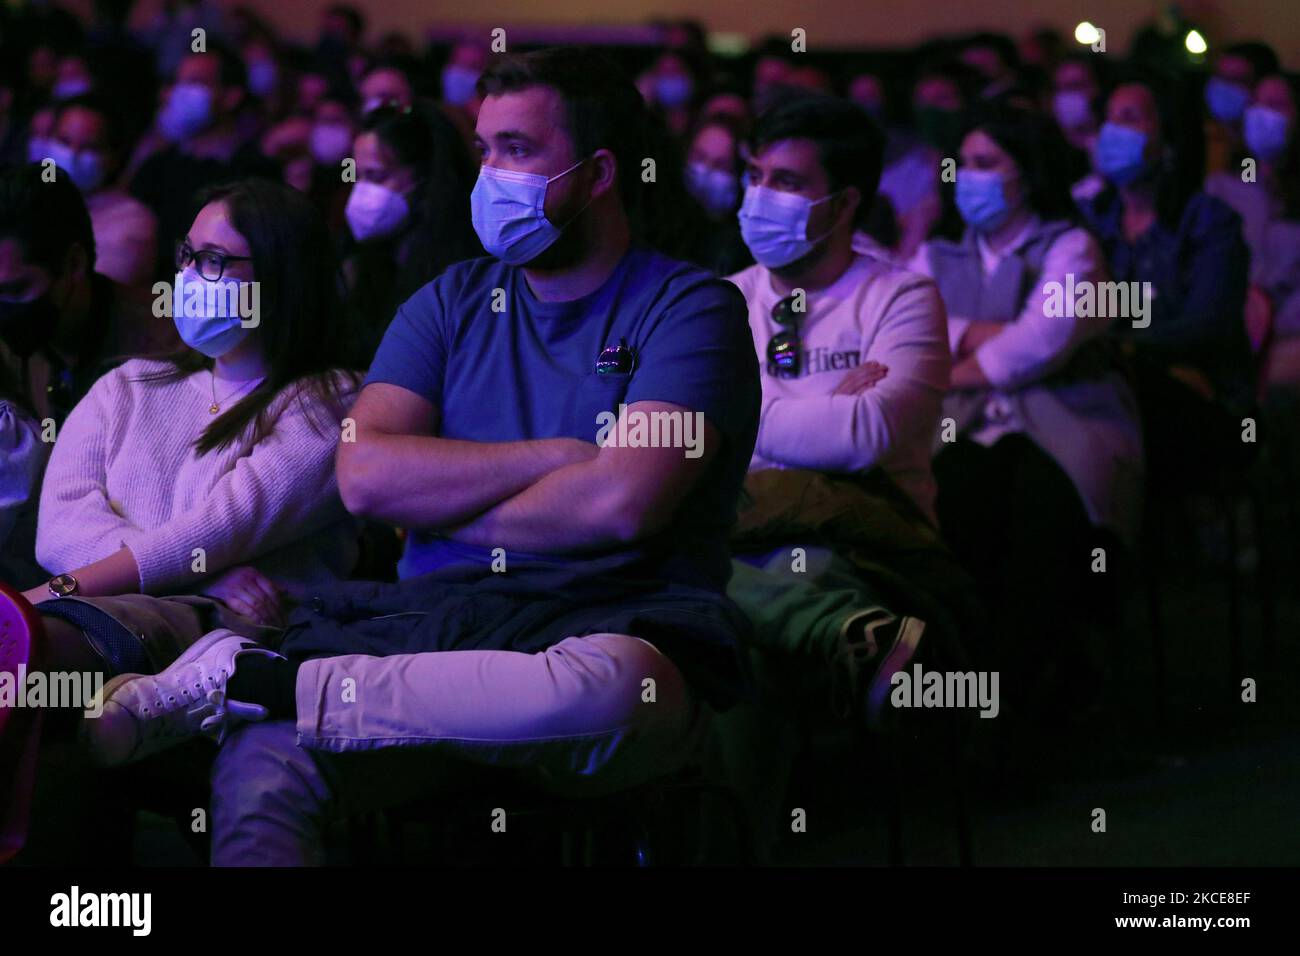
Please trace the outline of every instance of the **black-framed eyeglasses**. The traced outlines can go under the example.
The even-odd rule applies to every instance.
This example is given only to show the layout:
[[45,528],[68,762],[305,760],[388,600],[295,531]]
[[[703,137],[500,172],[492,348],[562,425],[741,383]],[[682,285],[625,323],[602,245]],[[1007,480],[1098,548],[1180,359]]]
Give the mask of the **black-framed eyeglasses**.
[[204,279],[210,281],[220,281],[229,262],[252,261],[252,257],[228,255],[208,250],[195,251],[186,240],[177,240],[175,250],[175,266],[179,272],[194,264],[197,272]]
[[770,338],[767,350],[767,364],[777,378],[798,378],[801,369],[802,345],[798,327],[801,313],[793,308],[797,298],[793,294],[778,301],[771,310],[771,317],[782,329]]

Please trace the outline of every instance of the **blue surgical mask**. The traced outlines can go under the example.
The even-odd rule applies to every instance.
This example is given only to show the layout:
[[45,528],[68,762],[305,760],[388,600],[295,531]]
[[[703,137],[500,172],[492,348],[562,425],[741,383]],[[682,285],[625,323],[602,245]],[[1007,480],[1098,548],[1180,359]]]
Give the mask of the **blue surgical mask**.
[[1053,112],[1059,125],[1065,129],[1075,129],[1088,125],[1092,120],[1091,102],[1087,94],[1077,90],[1062,90],[1053,96]]
[[88,93],[92,90],[92,83],[84,77],[74,77],[57,81],[52,90],[52,97],[58,101],[64,101]]
[[279,83],[279,71],[276,62],[270,59],[259,59],[248,64],[247,70],[249,91],[256,96],[264,98],[272,94],[276,89]]
[[51,147],[54,141],[48,138],[35,136],[30,136],[27,143],[27,161],[33,163],[39,163],[47,158],[51,158]]
[[686,169],[686,187],[708,212],[714,215],[721,215],[731,212],[735,207],[740,194],[739,176],[722,170],[714,169],[699,163],[690,163]]
[[815,201],[799,195],[770,189],[763,186],[751,185],[747,187],[739,215],[742,238],[757,262],[768,268],[778,268],[799,260],[810,253],[829,232],[815,238],[807,238],[807,226],[814,207],[833,198],[832,194]]
[[49,157],[55,161],[56,166],[65,171],[83,194],[89,195],[99,188],[104,179],[104,171],[102,157],[97,153],[88,150],[74,151],[57,140],[49,143]]
[[1267,162],[1279,157],[1285,149],[1289,139],[1289,123],[1285,114],[1271,108],[1260,105],[1253,105],[1245,111],[1243,123],[1243,134],[1246,145],[1252,155]]
[[965,222],[978,232],[992,232],[1005,222],[1011,210],[1006,198],[1005,181],[1001,174],[991,170],[959,169],[956,179],[955,199],[958,210]]
[[243,326],[239,310],[241,280],[225,278],[212,283],[204,279],[191,269],[176,274],[173,292],[173,319],[180,337],[185,344],[211,358],[217,358],[230,352],[244,341],[252,328]]
[[682,74],[662,74],[655,79],[655,99],[662,106],[670,109],[682,107],[689,103],[693,94],[693,83],[690,77]]
[[1205,87],[1205,100],[1211,116],[1218,121],[1225,123],[1236,123],[1241,119],[1250,99],[1250,90],[1216,76],[1209,79]]
[[485,251],[509,265],[522,265],[533,260],[553,244],[562,233],[562,229],[547,219],[544,208],[548,185],[578,168],[585,158],[554,177],[507,170],[483,165],[471,195],[471,206],[473,226]]
[[158,125],[164,136],[171,142],[180,142],[202,131],[211,123],[213,116],[213,101],[212,92],[206,85],[195,83],[179,83],[174,86],[158,118]]
[[1096,145],[1096,160],[1098,169],[1105,178],[1116,185],[1125,186],[1137,180],[1149,169],[1145,156],[1147,137],[1145,133],[1124,125],[1107,122],[1101,128]]
[[442,71],[442,88],[444,101],[455,106],[462,106],[471,101],[476,93],[476,86],[480,73],[475,70],[455,64],[450,64]]

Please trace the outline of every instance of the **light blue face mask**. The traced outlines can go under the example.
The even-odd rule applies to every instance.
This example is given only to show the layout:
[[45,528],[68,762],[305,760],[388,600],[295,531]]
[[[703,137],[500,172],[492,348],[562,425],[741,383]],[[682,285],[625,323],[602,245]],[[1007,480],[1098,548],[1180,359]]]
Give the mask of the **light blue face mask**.
[[955,200],[958,210],[964,221],[978,232],[992,232],[1005,222],[1011,210],[1006,198],[1005,180],[998,172],[990,170],[964,169],[958,171],[956,179]]
[[276,62],[271,59],[258,59],[248,64],[247,70],[249,90],[256,96],[264,98],[274,93],[279,84],[279,71]]
[[190,269],[176,274],[173,292],[173,320],[180,337],[185,344],[211,358],[217,358],[230,352],[244,341],[252,328],[243,326],[238,310],[242,281],[225,278],[211,283]]
[[1270,161],[1280,156],[1285,149],[1289,139],[1289,123],[1285,114],[1271,108],[1260,105],[1253,105],[1245,111],[1243,123],[1243,134],[1246,146],[1253,156],[1266,161]]
[[51,92],[54,99],[58,101],[66,100],[89,93],[93,89],[91,81],[83,77],[74,77],[57,81]]
[[456,64],[450,64],[442,71],[442,88],[444,101],[451,105],[462,106],[471,101],[476,93],[476,86],[480,73],[475,70]]
[[51,147],[54,141],[44,137],[33,136],[28,139],[27,148],[27,161],[33,163],[40,163],[47,158],[51,158]]
[[770,189],[764,186],[750,185],[746,190],[739,216],[742,238],[757,262],[768,268],[779,268],[807,256],[830,232],[814,238],[807,238],[807,226],[814,207],[834,198],[834,193],[815,201],[799,195]]
[[689,103],[693,94],[693,83],[690,77],[682,74],[664,74],[657,77],[655,81],[655,99],[661,106],[671,109],[682,107]]
[[63,143],[56,140],[48,144],[49,158],[53,159],[57,167],[66,172],[76,186],[86,195],[93,193],[103,183],[104,177],[103,161],[99,154],[85,150],[75,152]]
[[1077,129],[1089,124],[1092,119],[1091,103],[1088,95],[1082,91],[1072,90],[1063,90],[1056,93],[1053,98],[1053,113],[1059,125],[1064,129]]
[[1096,145],[1096,159],[1098,169],[1105,178],[1116,185],[1124,186],[1136,181],[1147,171],[1148,165],[1145,155],[1147,143],[1147,134],[1124,125],[1107,122],[1101,128]]
[[559,238],[563,230],[547,220],[544,208],[548,185],[573,171],[588,160],[584,159],[553,177],[507,170],[483,165],[471,195],[472,223],[485,251],[509,265],[523,265],[539,256]]
[[740,194],[739,176],[722,170],[714,169],[699,163],[690,163],[686,170],[686,185],[689,191],[709,213],[718,216],[733,212]]
[[1250,91],[1238,85],[1216,76],[1209,79],[1205,87],[1205,99],[1209,112],[1214,119],[1224,123],[1236,123],[1241,119],[1250,99]]
[[173,87],[165,105],[158,117],[158,125],[164,136],[173,143],[185,140],[203,130],[211,123],[213,112],[212,92],[208,87],[197,83],[180,83]]

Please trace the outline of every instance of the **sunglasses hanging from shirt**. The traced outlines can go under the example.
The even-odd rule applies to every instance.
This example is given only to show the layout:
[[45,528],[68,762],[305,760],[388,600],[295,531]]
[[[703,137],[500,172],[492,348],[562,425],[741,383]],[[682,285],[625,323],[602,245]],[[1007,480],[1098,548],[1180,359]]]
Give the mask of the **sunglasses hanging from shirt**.
[[772,308],[771,317],[782,329],[770,338],[767,349],[768,366],[776,377],[785,378],[796,378],[800,375],[802,363],[802,344],[799,333],[799,326],[801,311],[795,309],[796,295],[790,295],[777,302]]

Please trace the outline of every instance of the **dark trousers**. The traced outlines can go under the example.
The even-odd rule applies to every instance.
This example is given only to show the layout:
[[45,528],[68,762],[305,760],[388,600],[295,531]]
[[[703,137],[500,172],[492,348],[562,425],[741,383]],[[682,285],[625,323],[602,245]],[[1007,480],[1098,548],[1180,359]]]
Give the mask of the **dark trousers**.
[[1094,574],[1092,549],[1102,544],[1070,479],[1051,457],[1026,436],[1012,433],[988,448],[965,438],[946,446],[933,461],[939,490],[936,505],[941,528],[950,545],[977,580],[991,616],[987,647],[979,649],[977,664],[1001,671],[1003,691],[1013,699],[1031,700],[1047,690],[1041,681],[1046,670],[1065,666],[1079,654],[1086,625],[1095,622],[1099,611],[1110,602],[1108,585],[1115,580],[1118,547],[1106,546],[1107,572]]

